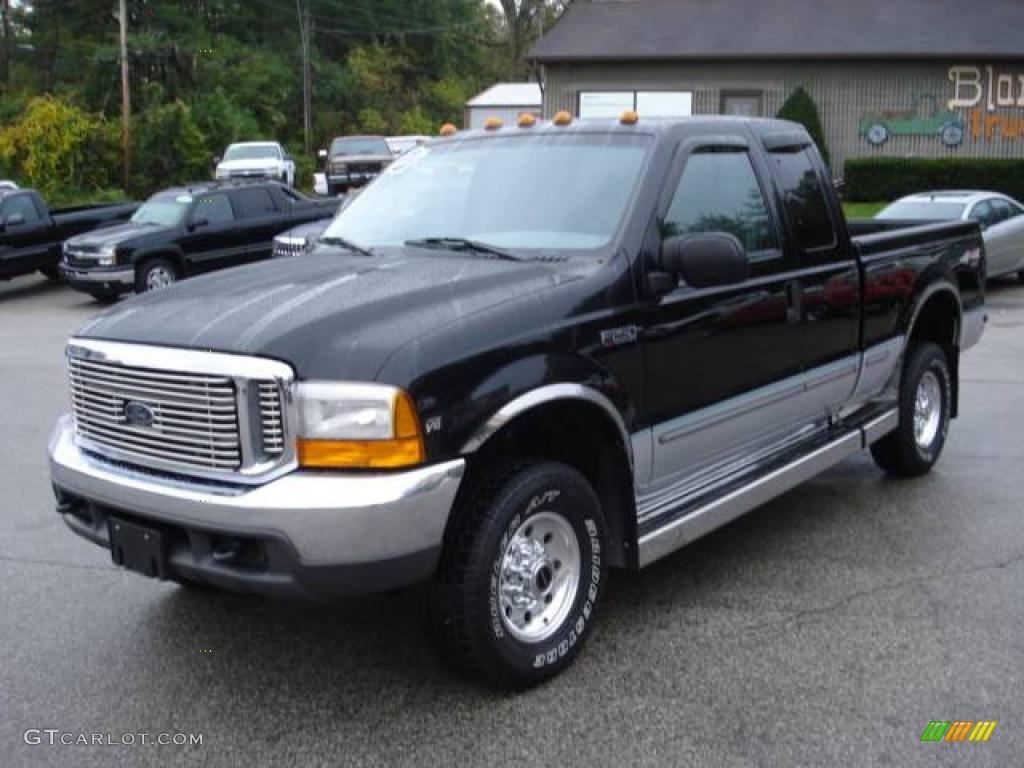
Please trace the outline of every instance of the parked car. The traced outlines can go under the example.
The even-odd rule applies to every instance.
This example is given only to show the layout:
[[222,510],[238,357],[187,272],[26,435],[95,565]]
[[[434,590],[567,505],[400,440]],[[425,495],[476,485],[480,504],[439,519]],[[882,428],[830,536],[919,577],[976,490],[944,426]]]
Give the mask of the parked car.
[[296,169],[295,161],[278,142],[244,142],[229,145],[222,157],[215,158],[216,169],[215,176],[216,180],[264,178],[276,180],[290,187],[294,186]]
[[386,142],[391,152],[395,155],[400,155],[416,147],[421,146],[433,138],[433,137],[422,135],[406,135],[402,136],[387,137]]
[[318,239],[331,222],[331,218],[326,218],[303,224],[286,231],[276,236],[273,243],[273,258],[281,258],[301,255],[310,252]]
[[63,241],[72,236],[127,219],[138,209],[138,203],[94,204],[51,210],[38,192],[32,189],[16,189],[0,189],[0,279],[4,280],[38,271],[52,279],[57,279]]
[[142,292],[164,288],[185,277],[271,257],[273,237],[288,227],[334,214],[338,201],[310,199],[274,181],[206,182],[161,191],[152,197],[124,224],[71,239],[65,244],[61,273],[67,283],[99,300],[112,300],[126,291]]
[[328,195],[334,195],[354,187],[362,186],[374,178],[395,159],[384,137],[380,136],[353,136],[334,138],[328,150],[320,150],[319,157],[326,163],[324,168]]
[[997,193],[981,191],[936,191],[907,196],[889,205],[876,215],[879,220],[912,221],[974,220],[980,224],[986,247],[986,272],[989,278],[1016,274],[1024,283],[1024,205],[1010,197]]
[[19,188],[15,182],[8,180],[2,179],[4,180],[0,180],[0,190],[14,190]]
[[552,677],[574,659],[598,617],[609,568],[641,569],[866,448],[893,475],[923,475],[937,463],[957,409],[959,356],[979,339],[985,323],[981,235],[975,221],[911,226],[846,222],[818,153],[802,126],[781,121],[702,118],[640,122],[629,112],[622,119],[461,133],[406,156],[344,207],[307,257],[277,260],[182,284],[90,321],[67,345],[74,415],[61,419],[50,443],[50,469],[60,514],[73,531],[110,550],[115,563],[148,576],[286,598],[323,598],[429,582],[429,615],[447,656],[498,688],[524,688]]

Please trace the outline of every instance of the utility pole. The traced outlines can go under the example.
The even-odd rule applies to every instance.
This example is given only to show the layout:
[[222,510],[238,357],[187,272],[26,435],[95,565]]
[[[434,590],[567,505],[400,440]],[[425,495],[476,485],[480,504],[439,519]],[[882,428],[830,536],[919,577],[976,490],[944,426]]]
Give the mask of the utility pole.
[[127,38],[127,21],[126,0],[119,0],[120,48],[122,91],[122,151],[123,155],[122,180],[123,188],[127,190],[130,183],[131,162],[130,153],[130,115],[131,111],[130,100],[129,73]]
[[311,152],[311,133],[312,125],[310,57],[311,39],[311,29],[312,21],[309,8],[308,0],[296,0],[296,9],[299,25],[302,59],[303,106],[304,150],[307,155]]
[[0,8],[0,13],[2,13],[2,26],[0,26],[0,32],[3,38],[3,48],[2,61],[0,61],[0,79],[5,87],[9,82],[10,58],[10,37],[11,33],[10,24],[10,0],[2,0],[2,8]]

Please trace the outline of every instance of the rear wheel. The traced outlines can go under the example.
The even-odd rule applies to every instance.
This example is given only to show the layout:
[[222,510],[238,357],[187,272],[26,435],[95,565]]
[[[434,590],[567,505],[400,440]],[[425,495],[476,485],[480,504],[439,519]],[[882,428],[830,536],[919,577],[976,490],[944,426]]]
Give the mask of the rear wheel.
[[160,290],[169,287],[179,279],[176,267],[169,259],[162,257],[153,257],[146,260],[140,264],[136,271],[135,289],[137,293]]
[[891,474],[902,476],[920,476],[930,471],[941,455],[947,436],[951,412],[952,394],[952,376],[947,355],[939,345],[930,342],[915,345],[910,349],[904,368],[900,387],[899,406],[899,427],[872,446],[872,455],[878,465]]
[[488,470],[488,477],[459,503],[455,525],[450,534],[434,588],[431,616],[441,652],[457,667],[493,687],[508,690],[529,688],[551,678],[570,665],[590,631],[607,575],[605,563],[605,526],[598,498],[585,478],[567,465],[550,462],[510,462]]

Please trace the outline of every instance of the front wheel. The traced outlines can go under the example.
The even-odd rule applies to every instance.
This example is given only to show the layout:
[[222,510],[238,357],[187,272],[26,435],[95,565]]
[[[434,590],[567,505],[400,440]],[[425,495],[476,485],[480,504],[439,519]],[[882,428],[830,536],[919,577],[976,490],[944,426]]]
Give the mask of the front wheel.
[[162,257],[154,257],[146,260],[140,264],[136,271],[135,289],[137,293],[160,290],[167,288],[174,284],[178,278],[177,270],[171,261]]
[[953,384],[949,360],[941,346],[930,342],[912,346],[906,360],[900,385],[899,406],[899,425],[894,431],[872,446],[872,454],[876,463],[890,474],[909,477],[927,474],[938,460],[946,442],[951,414]]
[[440,650],[459,668],[495,688],[506,690],[526,689],[554,677],[572,662],[590,631],[607,576],[604,520],[598,498],[585,478],[567,465],[550,462],[512,462],[487,469],[487,476],[457,507],[454,527],[449,536],[434,589],[431,614]]

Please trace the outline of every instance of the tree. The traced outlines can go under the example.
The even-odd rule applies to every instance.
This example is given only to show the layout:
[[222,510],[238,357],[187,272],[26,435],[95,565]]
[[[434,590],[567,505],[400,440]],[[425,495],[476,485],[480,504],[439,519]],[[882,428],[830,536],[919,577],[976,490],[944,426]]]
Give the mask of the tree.
[[830,166],[830,157],[818,108],[812,97],[804,87],[799,86],[789,97],[778,112],[778,118],[796,122],[804,126],[818,147],[824,162]]

